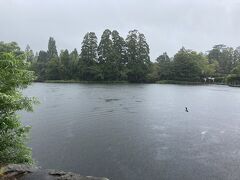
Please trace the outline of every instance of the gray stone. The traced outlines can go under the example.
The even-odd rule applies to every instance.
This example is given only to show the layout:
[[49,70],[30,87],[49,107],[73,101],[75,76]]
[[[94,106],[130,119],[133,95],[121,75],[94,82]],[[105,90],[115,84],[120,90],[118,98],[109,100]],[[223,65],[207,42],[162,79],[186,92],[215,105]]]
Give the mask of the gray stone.
[[82,176],[82,175],[70,172],[59,171],[55,170],[49,170],[49,175],[55,176],[57,180],[109,180],[106,178],[87,176]]
[[1,167],[1,173],[4,175],[0,177],[0,179],[15,179],[26,174],[35,172],[36,170],[37,172],[37,167],[29,166],[31,165],[15,164],[11,164],[7,165],[3,167]]
[[26,180],[40,180],[38,179],[45,180],[109,180],[109,179],[101,177],[86,176],[82,176],[82,175],[70,172],[66,172],[57,170],[49,170],[41,169],[37,167],[27,165],[15,164],[11,164],[1,168],[1,172],[3,175],[2,177],[0,174],[0,180]]

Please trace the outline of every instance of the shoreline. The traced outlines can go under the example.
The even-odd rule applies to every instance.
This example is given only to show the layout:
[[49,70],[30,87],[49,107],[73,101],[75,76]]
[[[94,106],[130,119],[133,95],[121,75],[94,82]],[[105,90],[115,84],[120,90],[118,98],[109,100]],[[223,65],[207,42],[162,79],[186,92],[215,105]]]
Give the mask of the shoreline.
[[90,84],[98,83],[101,84],[114,84],[112,83],[121,84],[131,84],[127,81],[90,81],[74,80],[47,80],[45,81],[35,81],[33,82],[46,83],[75,83]]
[[224,83],[217,83],[219,82],[212,83],[196,82],[190,81],[186,81],[168,80],[162,80],[154,82],[137,82],[119,81],[91,81],[73,80],[48,80],[44,81],[33,81],[36,83],[70,83],[70,84],[72,83],[89,84],[167,84],[184,85],[223,85],[233,87],[240,87],[240,85],[235,85]]

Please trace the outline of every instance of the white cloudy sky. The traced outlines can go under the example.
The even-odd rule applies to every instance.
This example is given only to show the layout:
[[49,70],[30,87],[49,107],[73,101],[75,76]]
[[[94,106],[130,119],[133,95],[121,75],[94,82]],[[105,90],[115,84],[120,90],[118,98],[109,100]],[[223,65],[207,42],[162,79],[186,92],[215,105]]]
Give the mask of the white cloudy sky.
[[231,46],[236,47],[240,45],[240,0],[0,0],[0,41],[17,41],[21,47],[25,48],[28,43],[34,51],[46,50],[49,36],[53,36],[57,43],[58,50],[66,48],[71,50],[76,47],[79,50],[81,46],[82,39],[85,33],[91,31],[96,32],[99,40],[104,29],[118,30],[122,36],[126,37],[128,31],[132,29],[137,29],[145,35],[150,46],[152,60],[165,51],[172,55],[183,46],[187,48],[205,52],[206,50],[210,49],[213,45],[221,43]]

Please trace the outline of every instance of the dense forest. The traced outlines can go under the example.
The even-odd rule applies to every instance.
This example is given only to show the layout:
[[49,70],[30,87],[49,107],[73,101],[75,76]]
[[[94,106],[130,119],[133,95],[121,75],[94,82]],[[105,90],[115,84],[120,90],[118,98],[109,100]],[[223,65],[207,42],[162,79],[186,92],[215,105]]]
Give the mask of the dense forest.
[[[81,46],[81,53],[74,49],[71,53],[67,49],[63,50],[58,53],[55,40],[50,36],[47,51],[42,50],[38,53],[34,54],[28,45],[25,51],[27,61],[31,64],[31,70],[35,71],[37,77],[37,81],[56,80],[96,81],[117,81],[140,82],[213,82],[233,84],[240,84],[240,47],[235,49],[222,44],[213,46],[213,48],[205,53],[193,51],[182,47],[173,57],[169,57],[166,51],[156,59],[151,61],[149,55],[150,49],[148,44],[144,35],[136,30],[130,31],[125,39],[118,34],[117,30],[111,31],[107,28],[102,34],[99,44],[96,34],[92,32],[87,33],[84,37]],[[2,41],[0,46],[5,45]]]

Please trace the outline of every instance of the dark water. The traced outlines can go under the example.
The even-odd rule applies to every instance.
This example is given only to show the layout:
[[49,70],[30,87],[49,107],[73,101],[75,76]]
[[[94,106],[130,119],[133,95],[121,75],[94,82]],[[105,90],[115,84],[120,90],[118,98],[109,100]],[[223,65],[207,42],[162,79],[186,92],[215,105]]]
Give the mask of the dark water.
[[[103,176],[115,180],[139,180],[182,179],[186,180],[191,179],[197,180],[208,179],[240,179],[240,89],[223,86],[190,86],[168,85],[136,85],[68,84],[51,84],[37,83],[25,90],[25,95],[38,97],[42,104],[37,106],[34,113],[23,113],[23,123],[32,125],[31,140],[30,145],[33,149],[33,155],[39,165],[45,168],[53,168],[76,172],[85,175]],[[185,112],[185,106],[189,108],[189,113]]]

